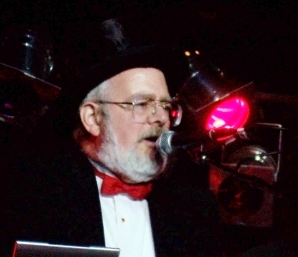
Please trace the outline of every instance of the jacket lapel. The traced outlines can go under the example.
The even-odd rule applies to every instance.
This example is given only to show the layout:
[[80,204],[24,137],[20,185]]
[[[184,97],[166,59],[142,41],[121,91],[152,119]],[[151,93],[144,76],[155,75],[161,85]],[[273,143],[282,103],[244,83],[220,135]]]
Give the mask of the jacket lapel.
[[48,214],[47,220],[48,228],[50,232],[49,237],[53,243],[65,243],[78,245],[95,246],[105,246],[104,239],[102,217],[96,181],[91,164],[85,156],[78,150],[70,153],[62,154],[56,159],[52,160],[51,167],[47,172],[49,178],[45,186],[48,190],[48,202],[46,207]]
[[72,163],[71,172],[72,173],[71,177],[77,179],[72,183],[76,186],[73,186],[69,194],[69,198],[73,198],[75,195],[74,207],[77,213],[80,220],[79,225],[83,231],[80,234],[85,237],[86,242],[91,242],[95,245],[105,246],[104,236],[102,216],[96,181],[92,166],[86,157],[82,153],[78,153],[74,158],[75,162]]

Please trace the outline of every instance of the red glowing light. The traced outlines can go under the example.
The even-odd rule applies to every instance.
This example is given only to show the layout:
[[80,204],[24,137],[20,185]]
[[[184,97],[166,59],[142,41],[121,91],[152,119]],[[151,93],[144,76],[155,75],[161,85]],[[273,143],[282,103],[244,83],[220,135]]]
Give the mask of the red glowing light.
[[207,130],[219,128],[230,128],[237,129],[243,127],[247,120],[249,116],[249,107],[247,103],[244,99],[237,97],[233,97],[235,98],[230,98],[225,101],[221,102],[220,104],[215,107],[207,119],[207,122],[205,127]]
[[172,118],[178,118],[180,116],[180,112],[177,110],[172,110],[170,115],[171,115]]

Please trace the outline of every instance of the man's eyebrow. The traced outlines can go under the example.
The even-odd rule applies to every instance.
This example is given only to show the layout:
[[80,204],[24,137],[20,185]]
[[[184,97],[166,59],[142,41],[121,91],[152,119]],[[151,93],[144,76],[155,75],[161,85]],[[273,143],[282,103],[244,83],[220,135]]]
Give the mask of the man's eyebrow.
[[130,99],[143,98],[155,99],[153,98],[155,98],[154,94],[142,93],[136,93],[132,95],[128,98]]

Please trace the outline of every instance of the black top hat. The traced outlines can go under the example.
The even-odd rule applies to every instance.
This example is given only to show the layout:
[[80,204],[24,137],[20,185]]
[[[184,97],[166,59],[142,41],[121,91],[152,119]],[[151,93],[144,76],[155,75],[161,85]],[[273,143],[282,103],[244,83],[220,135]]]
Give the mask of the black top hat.
[[[159,69],[163,72],[166,78],[169,89],[171,95],[174,96],[189,76],[189,70],[187,58],[185,56],[183,50],[172,46],[166,46],[156,40],[153,29],[157,29],[150,26],[150,22],[141,20],[119,18],[117,19],[108,19],[98,24],[92,24],[84,28],[83,43],[80,40],[79,53],[77,54],[81,66],[83,66],[81,74],[76,81],[76,86],[71,88],[72,94],[76,94],[82,100],[90,90],[106,80],[123,71],[134,68],[147,67],[151,67]],[[82,63],[87,64],[85,67]]]
[[40,36],[37,32],[25,27],[12,27],[2,36],[0,44],[0,119],[6,122],[24,126],[30,126],[30,124],[25,124],[33,121],[33,119],[43,115],[49,105],[55,101],[59,97],[61,89],[58,83],[60,74],[57,72],[56,65],[53,54],[53,48],[48,38]]
[[[79,76],[75,77],[74,81],[69,81],[69,85],[62,89],[62,95],[55,106],[59,117],[54,115],[58,125],[55,129],[66,131],[74,128],[75,123],[79,122],[77,111],[81,102],[90,91],[104,81],[123,71],[135,68],[150,67],[159,69],[164,73],[169,89],[170,95],[174,96],[190,75],[189,65],[182,49],[175,47],[164,45],[154,38],[154,28],[150,27],[150,23],[132,19],[122,18],[117,19],[109,19],[99,23],[84,24],[82,34],[76,31],[77,43],[71,42],[74,50],[74,54],[68,54],[74,57],[73,63],[77,65],[73,70],[80,70]],[[70,37],[71,41],[75,37]]]

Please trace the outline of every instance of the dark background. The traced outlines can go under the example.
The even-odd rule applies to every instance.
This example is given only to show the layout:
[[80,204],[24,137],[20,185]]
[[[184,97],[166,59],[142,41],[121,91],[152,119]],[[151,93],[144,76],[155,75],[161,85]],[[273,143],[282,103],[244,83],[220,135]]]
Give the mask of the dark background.
[[[297,45],[298,41],[297,25],[298,21],[298,3],[294,0],[283,1],[274,0],[254,1],[250,0],[232,1],[219,0],[149,1],[93,1],[53,1],[47,0],[29,1],[21,1],[12,0],[0,2],[0,33],[12,26],[44,26],[52,35],[56,44],[62,46],[62,53],[67,51],[69,46],[84,30],[84,23],[100,21],[108,17],[117,17],[128,16],[137,21],[146,20],[148,29],[162,42],[168,44],[177,44],[189,49],[195,49],[206,55],[209,60],[228,74],[254,82],[256,86],[256,98],[259,102],[261,108],[258,119],[262,121],[280,123],[292,129],[296,135],[298,92],[298,67],[296,63],[298,59]],[[65,41],[65,35],[71,35],[66,39]]]
[[[8,27],[28,25],[32,27],[42,25],[49,29],[57,44],[67,49],[67,45],[64,36],[69,33],[73,36],[83,28],[85,22],[94,21],[100,21],[108,17],[118,17],[125,16],[134,17],[138,20],[145,16],[148,23],[148,29],[152,30],[160,41],[170,44],[179,44],[187,49],[197,49],[213,63],[234,76],[255,82],[255,97],[257,108],[256,119],[261,122],[265,122],[282,124],[287,130],[284,134],[281,176],[279,183],[280,189],[292,199],[298,199],[298,157],[297,153],[298,145],[298,53],[297,49],[298,43],[298,2],[294,0],[283,1],[271,0],[263,1],[241,0],[215,0],[155,1],[73,1],[19,1],[13,0],[0,2],[0,33],[4,32]],[[290,202],[277,200],[275,211],[276,221],[274,225],[274,230],[238,227],[227,227],[227,248],[231,251],[231,255],[254,246],[276,238],[297,236],[298,226],[298,201]],[[0,125],[1,138],[1,150],[5,157],[1,159],[3,166],[9,158],[5,158],[16,149],[14,142],[26,142],[22,144],[16,144],[19,150],[30,141],[30,137],[17,127],[4,124]],[[265,148],[276,141],[277,137],[272,137],[269,132],[262,135],[262,143]]]
[[141,15],[147,15],[152,17],[151,22],[158,32],[160,37],[167,42],[178,42],[186,46],[196,47],[202,52],[209,55],[210,59],[214,60],[220,67],[232,70],[235,74],[248,77],[257,82],[260,89],[271,93],[275,92],[293,94],[297,94],[297,73],[298,69],[296,63],[298,55],[297,46],[298,39],[297,30],[297,17],[298,5],[295,0],[281,1],[257,1],[247,0],[235,1],[213,0],[157,1],[51,1],[47,0],[31,1],[10,1],[0,3],[1,31],[13,24],[21,25],[26,24],[46,24],[55,33],[58,41],[60,32],[70,24],[77,24],[78,29],[84,21],[100,20],[105,17],[118,16],[126,16],[137,17]]

